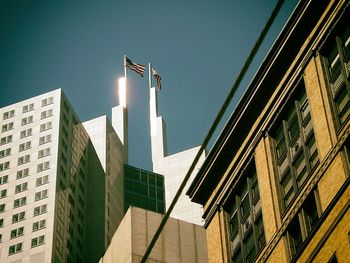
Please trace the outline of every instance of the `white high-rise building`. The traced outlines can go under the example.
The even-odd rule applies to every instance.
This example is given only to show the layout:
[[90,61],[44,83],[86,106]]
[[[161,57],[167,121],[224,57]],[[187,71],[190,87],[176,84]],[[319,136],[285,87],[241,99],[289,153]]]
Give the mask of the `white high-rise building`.
[[[188,149],[174,154],[168,155],[167,150],[167,145],[166,128],[165,123],[162,117],[158,116],[157,93],[156,88],[152,87],[150,90],[150,113],[151,135],[151,146],[152,154],[153,172],[164,175],[166,199],[166,209],[168,209],[172,201],[191,165],[196,155],[199,150],[200,146]],[[203,153],[200,158],[186,186],[174,208],[170,216],[174,218],[196,224],[203,225],[202,214],[203,208],[198,204],[191,202],[190,198],[185,194],[194,177],[205,159],[205,153]]]
[[[31,262],[36,263],[45,262],[96,262],[102,256],[123,216],[123,205],[119,205],[114,196],[118,190],[116,186],[121,175],[125,158],[125,147],[114,130],[106,119],[101,127],[105,127],[106,138],[105,143],[105,161],[101,162],[99,156],[102,151],[92,142],[95,134],[91,131],[91,139],[60,88],[59,89],[4,107],[0,109],[0,262]],[[123,112],[117,116],[123,118]]]

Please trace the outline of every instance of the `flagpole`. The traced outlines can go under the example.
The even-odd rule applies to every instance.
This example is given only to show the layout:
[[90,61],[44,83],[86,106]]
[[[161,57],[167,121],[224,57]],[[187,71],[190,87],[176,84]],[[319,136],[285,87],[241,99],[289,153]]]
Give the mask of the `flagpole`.
[[126,80],[127,78],[127,74],[126,61],[126,55],[124,55],[124,76]]
[[151,67],[151,63],[149,63],[149,89],[153,88],[152,87],[152,80]]

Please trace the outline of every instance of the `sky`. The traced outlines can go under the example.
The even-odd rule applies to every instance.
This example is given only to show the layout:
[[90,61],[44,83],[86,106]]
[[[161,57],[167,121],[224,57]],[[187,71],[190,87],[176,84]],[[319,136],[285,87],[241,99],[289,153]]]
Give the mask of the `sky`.
[[[55,1],[43,0],[0,0],[0,108],[58,88],[62,88],[82,122],[103,115],[111,116],[111,108],[118,105],[116,80],[124,75],[123,56],[126,55],[134,62],[146,65],[150,62],[161,76],[162,90],[158,93],[159,115],[163,116],[167,126],[168,146],[169,155],[201,144],[214,120],[271,12],[277,0],[179,0],[175,1],[165,0],[113,0],[59,0]],[[148,73],[143,79],[133,71],[128,71],[129,142],[129,164],[148,170],[152,170],[150,142]],[[279,14],[242,84],[236,94],[228,111],[211,141],[212,145],[263,59],[296,5],[296,1],[286,0]]]

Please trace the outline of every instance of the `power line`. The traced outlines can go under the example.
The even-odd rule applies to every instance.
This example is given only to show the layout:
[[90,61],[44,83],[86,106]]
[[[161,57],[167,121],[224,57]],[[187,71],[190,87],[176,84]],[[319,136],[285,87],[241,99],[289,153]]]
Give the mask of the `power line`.
[[273,10],[269,18],[254,45],[236,80],[233,85],[220,110],[216,117],[203,142],[188,171],[167,211],[162,220],[149,245],[140,263],[145,263],[149,256],[165,225],[174,207],[178,200],[190,177],[200,157],[204,151],[210,141],[212,136],[216,129],[228,107],[240,84],[255,56],[264,39],[269,31],[272,24],[280,10],[285,0],[279,0]]

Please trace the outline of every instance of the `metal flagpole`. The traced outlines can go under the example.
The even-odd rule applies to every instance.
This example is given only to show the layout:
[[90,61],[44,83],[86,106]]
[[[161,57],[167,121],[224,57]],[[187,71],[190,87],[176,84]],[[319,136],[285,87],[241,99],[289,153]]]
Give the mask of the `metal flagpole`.
[[152,87],[152,80],[151,67],[151,63],[149,63],[149,89],[153,88]]
[[126,55],[124,55],[124,73],[125,81],[127,78],[127,73],[126,60]]

